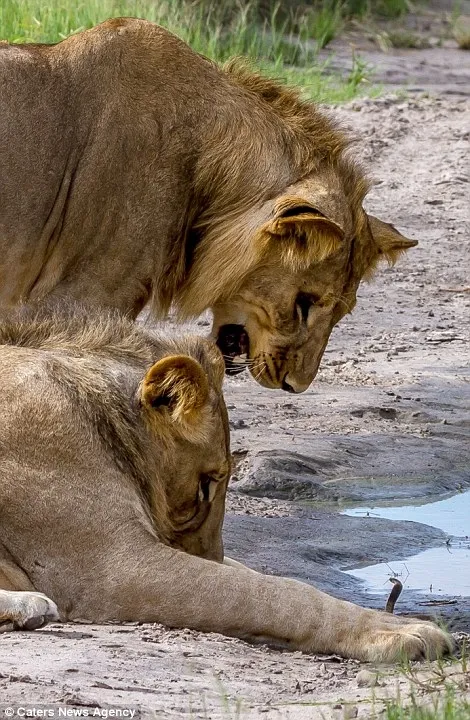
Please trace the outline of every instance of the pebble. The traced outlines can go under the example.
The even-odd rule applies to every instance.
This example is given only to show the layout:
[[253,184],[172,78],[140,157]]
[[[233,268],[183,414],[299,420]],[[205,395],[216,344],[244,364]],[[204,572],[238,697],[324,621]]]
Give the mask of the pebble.
[[339,720],[354,720],[358,715],[358,707],[354,705],[344,705],[338,704],[333,707],[335,717]]
[[376,687],[379,683],[378,679],[378,675],[376,672],[372,672],[368,670],[363,669],[356,674],[356,679],[358,687]]

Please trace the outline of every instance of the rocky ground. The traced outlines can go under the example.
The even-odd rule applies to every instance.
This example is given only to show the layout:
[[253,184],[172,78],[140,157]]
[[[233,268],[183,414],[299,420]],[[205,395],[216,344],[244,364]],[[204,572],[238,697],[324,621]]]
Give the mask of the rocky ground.
[[[470,387],[469,383],[470,289],[469,201],[470,55],[453,47],[393,52],[382,61],[394,68],[394,83],[428,91],[356,101],[334,111],[358,136],[362,157],[377,179],[366,208],[421,242],[394,268],[383,268],[372,284],[362,286],[357,309],[335,330],[316,383],[299,398],[263,389],[246,376],[229,379],[226,388],[237,468],[229,496],[225,541],[227,554],[260,570],[301,578],[335,594],[369,605],[379,602],[340,569],[364,561],[388,561],[446,541],[444,532],[418,524],[339,516],[336,508],[351,501],[433,496],[470,487]],[[0,672],[0,701],[3,707],[59,705],[93,713],[93,707],[139,709],[156,717],[232,718],[328,718],[369,717],[382,706],[380,698],[406,696],[410,687],[426,702],[433,686],[442,687],[451,672],[459,690],[469,689],[469,678],[456,667],[413,678],[396,668],[367,668],[365,676],[358,662],[280,652],[213,635],[171,631],[158,626],[55,626],[33,633],[3,635]],[[446,611],[451,628],[470,630],[468,597]],[[401,611],[420,610],[416,596],[404,592]],[[205,332],[207,321],[200,319],[197,330]],[[305,505],[306,500],[321,502],[313,507]]]

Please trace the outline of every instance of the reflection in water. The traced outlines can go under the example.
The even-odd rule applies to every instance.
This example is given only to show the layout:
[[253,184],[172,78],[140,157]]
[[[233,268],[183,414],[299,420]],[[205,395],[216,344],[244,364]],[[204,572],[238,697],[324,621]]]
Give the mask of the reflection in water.
[[440,529],[449,534],[460,537],[470,537],[470,490],[438,501],[403,506],[359,507],[346,510],[344,514],[352,516],[365,516],[380,517],[393,520],[403,520],[419,522]]
[[388,563],[383,563],[347,571],[351,575],[360,579],[367,583],[367,589],[373,592],[380,592],[388,595],[391,589],[390,577],[397,577],[402,583],[405,588],[421,591],[430,595],[470,596],[470,542],[457,542],[455,546],[444,546],[426,550],[409,558]]
[[437,548],[429,549],[399,561],[378,564],[347,571],[351,575],[365,581],[370,591],[388,594],[391,588],[389,580],[391,576],[398,577],[405,587],[432,595],[470,596],[470,490],[435,502],[405,506],[363,507],[346,510],[344,514],[352,516],[373,517],[420,522],[437,528],[459,539]]

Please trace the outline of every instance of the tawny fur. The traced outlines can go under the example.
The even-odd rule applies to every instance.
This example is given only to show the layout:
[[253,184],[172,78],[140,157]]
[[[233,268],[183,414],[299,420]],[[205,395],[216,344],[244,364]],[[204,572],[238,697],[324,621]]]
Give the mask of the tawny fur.
[[[284,305],[294,317],[297,292],[317,293],[315,274],[329,279],[324,290],[343,307],[354,307],[356,289],[364,274],[370,274],[380,256],[391,258],[414,243],[380,227],[373,231],[362,205],[369,183],[343,129],[326,113],[302,98],[298,91],[261,76],[238,61],[221,68],[196,53],[168,31],[146,21],[119,17],[53,45],[0,46],[1,136],[7,138],[0,165],[0,304],[7,305],[49,296],[69,296],[92,304],[113,307],[134,318],[148,302],[155,316],[164,316],[172,304],[182,319],[210,309],[227,324],[249,325],[251,367],[273,356],[273,365],[255,375],[267,387],[280,387],[288,374],[293,387],[304,390],[314,377],[331,329],[342,315],[333,309],[321,335],[276,324],[272,309],[278,302],[277,290],[281,282]],[[278,233],[285,210],[291,213],[288,233]],[[255,291],[260,276],[269,277],[262,293]],[[262,329],[255,317],[264,313],[270,320]],[[220,326],[217,319],[212,330],[215,338]]]
[[[221,633],[308,652],[325,652],[374,661],[440,656],[452,647],[448,635],[432,624],[369,610],[324,594],[313,587],[289,579],[263,575],[223,558],[222,527],[230,460],[228,422],[221,392],[223,360],[213,345],[199,338],[173,341],[155,337],[114,314],[88,315],[84,308],[55,309],[50,307],[40,311],[30,308],[0,324],[0,365],[2,377],[0,412],[0,617],[3,629],[34,628],[57,618],[57,608],[63,620],[159,622],[171,626]],[[179,431],[180,413],[173,415],[173,401],[195,430],[193,437]],[[195,427],[205,423],[204,440]],[[173,429],[174,439],[170,453],[167,440]],[[197,417],[197,406],[206,413]]]
[[[0,316],[0,356],[14,362],[15,354],[8,353],[7,348],[31,350],[27,357],[36,360],[40,368],[45,362],[46,372],[57,392],[63,392],[74,407],[77,425],[93,429],[111,461],[133,478],[149,505],[149,510],[160,538],[165,541],[171,538],[174,530],[168,510],[168,497],[163,478],[166,467],[173,462],[172,456],[182,450],[177,440],[184,439],[190,461],[214,440],[213,421],[209,404],[209,391],[220,393],[223,375],[222,362],[216,349],[203,339],[188,337],[173,340],[145,330],[115,311],[95,312],[80,304],[50,301],[39,305],[24,306]],[[165,365],[168,371],[160,390],[167,388],[173,395],[176,407],[171,408],[172,424],[162,421],[162,414],[149,409],[146,413],[146,419],[160,441],[159,451],[155,452],[152,433],[148,436],[142,421],[142,406],[148,400],[145,394],[139,398],[141,387],[158,366]],[[123,382],[124,373],[144,379],[142,385],[137,381]],[[190,375],[180,371],[186,359],[195,382],[189,382]],[[181,358],[178,367],[170,360]]]

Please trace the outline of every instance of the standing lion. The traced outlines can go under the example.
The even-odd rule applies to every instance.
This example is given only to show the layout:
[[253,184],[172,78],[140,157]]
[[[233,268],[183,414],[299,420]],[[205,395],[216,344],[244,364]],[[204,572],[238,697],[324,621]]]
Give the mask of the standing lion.
[[213,335],[225,355],[229,372],[248,366],[261,385],[302,393],[312,382],[334,325],[355,306],[357,288],[362,277],[371,273],[381,256],[390,261],[414,244],[390,226],[366,214],[362,205],[368,186],[362,170],[350,156],[345,133],[313,105],[300,99],[298,93],[233,64],[222,70],[166,30],[145,20],[114,19],[53,45],[0,45],[0,304],[9,305],[46,296],[68,296],[136,316],[148,302],[158,317],[174,305],[182,319],[197,315],[209,307],[214,313]]

